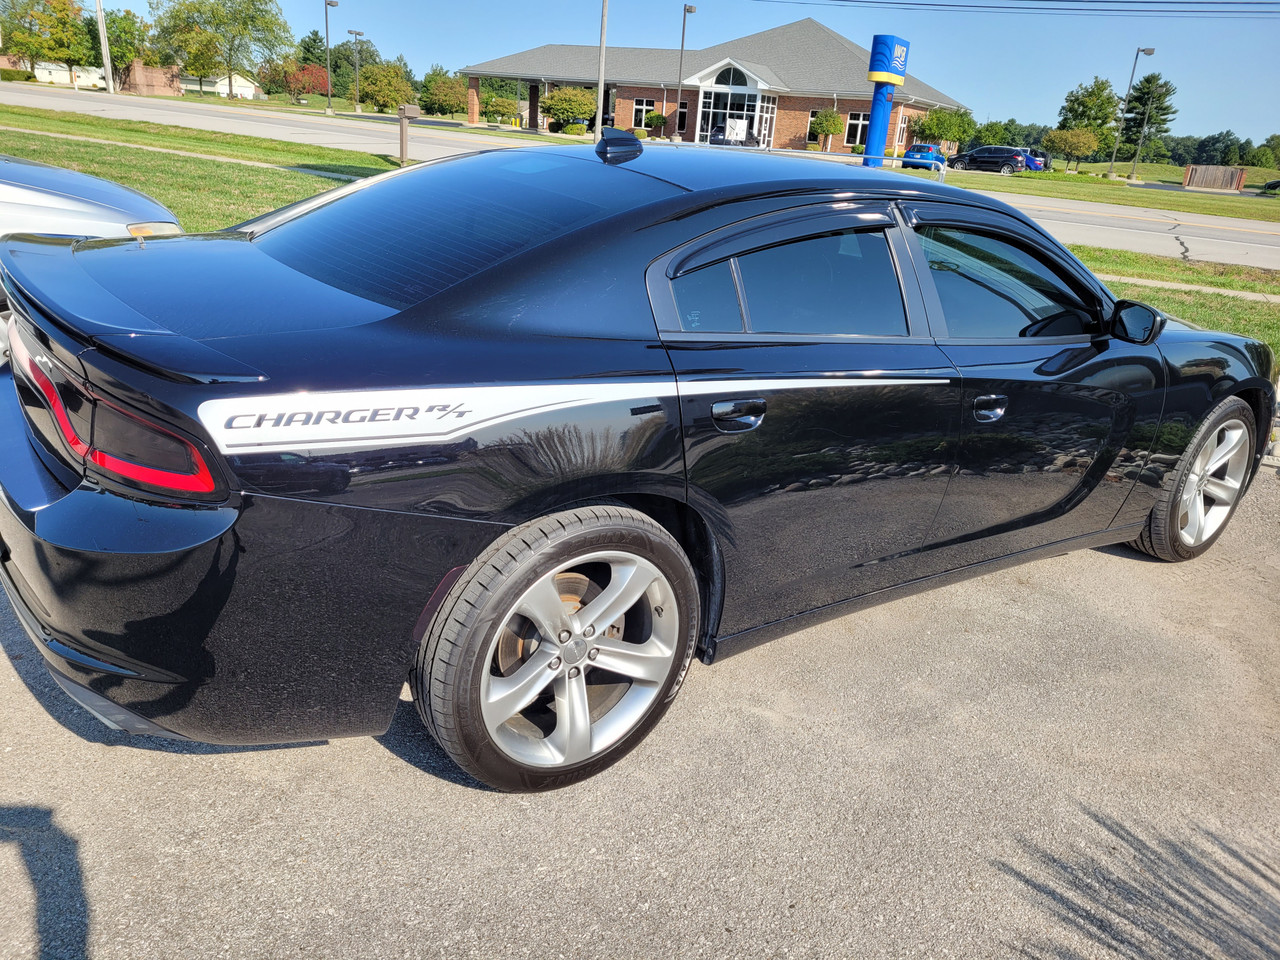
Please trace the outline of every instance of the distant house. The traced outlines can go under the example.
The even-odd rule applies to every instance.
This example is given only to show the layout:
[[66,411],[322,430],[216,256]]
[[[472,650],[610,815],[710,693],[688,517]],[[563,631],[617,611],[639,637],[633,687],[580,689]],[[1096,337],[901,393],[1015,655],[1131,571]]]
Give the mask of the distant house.
[[[37,82],[72,85],[73,79],[71,73],[64,64],[48,62],[37,62],[33,71]],[[89,88],[98,87],[105,87],[105,79],[102,67],[81,66],[76,68],[76,76],[73,80],[80,86]],[[25,69],[25,62],[12,55],[0,56],[0,66],[9,69]]]
[[[201,79],[186,75],[180,76],[180,84],[184,93],[199,93],[202,88],[205,93],[215,93],[223,97],[227,96],[227,75],[223,74],[218,76]],[[265,97],[261,88],[253,81],[237,73],[232,75],[232,91],[235,97],[249,99]]]
[[[656,110],[668,118],[662,134],[705,143],[729,139],[769,146],[801,149],[818,138],[809,134],[810,119],[822,109],[833,109],[846,118],[845,134],[837,137],[831,149],[849,153],[860,146],[868,153],[891,153],[908,145],[910,119],[936,107],[961,108],[962,104],[911,75],[895,91],[888,135],[884,145],[867,145],[873,83],[867,79],[869,52],[817,21],[806,19],[703,49],[685,49],[682,77],[678,49],[609,47],[606,54],[606,88],[617,128],[646,128],[645,115]],[[480,77],[511,78],[529,83],[531,125],[537,125],[539,97],[557,86],[596,86],[599,52],[597,45],[546,45],[467,67],[460,71],[469,78],[468,119],[478,122]]]

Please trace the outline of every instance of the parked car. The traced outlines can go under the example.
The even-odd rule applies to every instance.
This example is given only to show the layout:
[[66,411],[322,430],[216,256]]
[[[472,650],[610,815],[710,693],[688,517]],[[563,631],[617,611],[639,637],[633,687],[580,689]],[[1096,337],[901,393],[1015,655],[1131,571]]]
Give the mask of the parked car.
[[1031,172],[1042,172],[1045,168],[1042,160],[1031,152],[1030,148],[1019,148],[1019,152],[1023,155],[1027,170]]
[[161,204],[140,192],[108,180],[30,160],[0,155],[0,234],[22,232],[84,237],[153,236],[181,233],[177,217]]
[[[968,191],[815,159],[649,145],[610,129],[601,144],[492,151],[420,165],[349,185],[218,234],[84,244],[22,234],[0,239],[0,277],[13,298],[13,368],[0,372],[0,576],[19,618],[65,692],[113,726],[134,732],[242,745],[382,733],[392,721],[406,673],[425,726],[463,770],[502,790],[542,790],[576,781],[612,765],[647,734],[677,695],[695,655],[708,664],[769,637],[879,601],[1067,550],[1126,542],[1163,561],[1190,561],[1214,545],[1258,471],[1276,394],[1274,356],[1257,339],[1195,328],[1113,293],[1020,211]],[[248,459],[284,451],[333,463],[369,464],[343,488],[281,493],[247,467]],[[830,652],[796,648],[793,655],[825,670]]]
[[1027,150],[1029,155],[1039,160],[1041,164],[1041,169],[1045,171],[1053,171],[1053,159],[1051,155],[1041,149],[1032,147]]
[[940,146],[929,144],[912,144],[908,150],[903,154],[902,163],[902,168],[920,168],[934,170],[938,169],[938,164],[946,164],[947,158]]
[[1026,157],[1018,148],[1002,146],[983,146],[971,151],[955,154],[948,161],[949,165],[958,170],[974,169],[999,172],[1007,175],[1027,169]]

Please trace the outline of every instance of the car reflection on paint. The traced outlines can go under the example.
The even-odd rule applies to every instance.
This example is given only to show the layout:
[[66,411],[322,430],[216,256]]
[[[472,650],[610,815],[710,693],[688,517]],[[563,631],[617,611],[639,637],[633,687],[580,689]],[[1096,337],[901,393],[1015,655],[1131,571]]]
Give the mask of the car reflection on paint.
[[[641,142],[609,129],[600,144],[493,151],[417,166],[340,188],[215,235],[84,243],[21,234],[0,240],[0,277],[12,302],[13,369],[0,372],[0,581],[58,683],[83,706],[122,730],[225,743],[279,742],[382,733],[392,721],[406,676],[425,727],[464,771],[502,790],[551,789],[603,771],[643,740],[678,694],[694,656],[706,663],[822,618],[1065,550],[1121,543],[1166,561],[1192,560],[1214,546],[1259,468],[1276,391],[1274,356],[1259,340],[1198,329],[1113,293],[1019,210],[927,180],[806,158]],[[831,651],[798,650],[819,670]]]
[[342,492],[349,484],[349,468],[341,463],[322,460],[291,452],[260,452],[231,455],[227,459],[229,465],[245,483],[268,493],[297,493],[311,491],[329,494]]

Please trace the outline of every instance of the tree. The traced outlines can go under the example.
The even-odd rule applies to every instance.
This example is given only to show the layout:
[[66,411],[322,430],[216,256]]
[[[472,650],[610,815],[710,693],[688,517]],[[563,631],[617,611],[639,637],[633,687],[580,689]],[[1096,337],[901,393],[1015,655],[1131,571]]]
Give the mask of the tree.
[[1262,145],[1270,149],[1275,156],[1280,160],[1280,134],[1273,134],[1264,141]]
[[828,108],[819,111],[810,121],[809,131],[818,137],[824,152],[829,151],[832,138],[845,130],[845,120],[833,110]]
[[1239,145],[1235,143],[1230,143],[1224,150],[1222,156],[1221,164],[1225,166],[1237,166],[1241,162]]
[[[126,80],[135,60],[140,60],[149,65],[159,65],[160,58],[152,43],[153,37],[152,26],[132,11],[108,10],[103,12],[111,58],[110,69],[118,87]],[[95,15],[87,15],[84,20],[91,50],[89,65],[104,66]]]
[[1239,159],[1239,139],[1230,129],[1202,138],[1196,149],[1192,162],[1201,165],[1231,165],[1233,161],[1228,160],[1228,156],[1234,155],[1237,163]]
[[910,128],[915,141],[926,143],[953,143],[958,147],[969,142],[976,133],[977,123],[967,111],[938,108],[912,120]]
[[1277,158],[1268,146],[1259,146],[1250,151],[1244,159],[1245,165],[1267,168],[1277,168]]
[[359,101],[371,104],[381,113],[400,104],[413,102],[415,98],[413,89],[405,79],[401,67],[393,63],[376,63],[367,68],[361,63]]
[[1167,136],[1162,138],[1163,143],[1169,154],[1170,162],[1179,166],[1184,166],[1193,162],[1196,150],[1200,142],[1201,138],[1193,136]]
[[1172,98],[1177,89],[1172,82],[1163,79],[1159,73],[1150,73],[1141,78],[1131,92],[1127,109],[1122,120],[1121,143],[1135,146],[1141,138],[1145,120],[1146,138],[1154,140],[1164,137],[1169,131],[1171,121],[1178,111],[1172,104]]
[[990,121],[979,126],[974,135],[974,141],[980,146],[1008,144],[1007,130],[1004,124],[997,121]]
[[326,53],[325,39],[318,29],[314,29],[298,41],[296,59],[298,66],[314,65],[324,68],[326,63],[325,57]]
[[1040,124],[1021,124],[1015,119],[1011,118],[1004,123],[1006,134],[1005,143],[1010,146],[1029,147],[1039,147],[1044,134],[1051,128],[1046,125]]
[[463,78],[450,75],[440,64],[433,64],[431,71],[424,76],[420,91],[419,102],[424,112],[433,115],[454,114],[466,111],[467,101],[467,85]]
[[519,116],[519,106],[516,100],[506,97],[493,97],[488,106],[487,116],[491,119],[511,119]]
[[1072,129],[1060,129],[1046,131],[1040,145],[1051,154],[1061,154],[1069,162],[1074,158],[1078,171],[1080,161],[1098,150],[1098,139],[1095,131],[1085,128],[1076,128]]
[[1114,123],[1120,99],[1115,93],[1108,80],[1095,76],[1090,83],[1079,85],[1067,94],[1059,111],[1059,130],[1086,129],[1093,131],[1097,137],[1098,145],[1094,154],[1109,153],[1115,143]]
[[592,117],[596,109],[596,92],[594,88],[571,87],[560,87],[543,97],[540,103],[540,111],[562,126],[575,119]]
[[216,37],[219,62],[227,73],[228,98],[233,94],[233,75],[237,72],[253,74],[255,61],[280,61],[285,52],[294,47],[293,37],[276,0],[160,0],[158,21],[166,32],[183,33],[197,28]]
[[415,98],[420,93],[421,87],[421,83],[411,69],[404,55],[400,54],[391,62],[401,69],[403,77],[410,86],[414,93]]

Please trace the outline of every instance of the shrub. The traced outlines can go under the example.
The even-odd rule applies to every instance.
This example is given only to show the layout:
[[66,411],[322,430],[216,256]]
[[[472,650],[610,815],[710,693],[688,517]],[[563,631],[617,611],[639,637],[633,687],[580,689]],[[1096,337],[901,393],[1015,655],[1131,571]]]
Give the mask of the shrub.
[[666,116],[658,110],[653,110],[646,113],[644,120],[646,127],[661,132],[668,122]]
[[861,144],[855,144],[851,146],[851,152],[854,154],[861,155],[865,153],[865,145]]
[[596,93],[594,88],[560,87],[541,98],[539,107],[541,113],[562,124],[568,124],[574,119],[594,116],[596,108]]
[[810,132],[818,136],[825,147],[829,147],[829,138],[844,131],[845,127],[845,120],[833,110],[825,109],[818,112],[816,116],[810,122]]
[[560,132],[570,135],[584,135],[587,131],[586,125],[579,123],[571,123],[563,126]]
[[0,81],[28,81],[36,79],[34,73],[25,70],[17,69],[0,69]]
[[633,128],[631,132],[638,139],[646,139],[648,135],[648,131],[643,128]]

